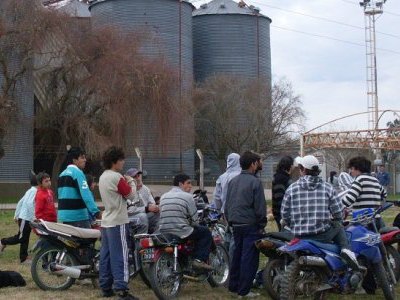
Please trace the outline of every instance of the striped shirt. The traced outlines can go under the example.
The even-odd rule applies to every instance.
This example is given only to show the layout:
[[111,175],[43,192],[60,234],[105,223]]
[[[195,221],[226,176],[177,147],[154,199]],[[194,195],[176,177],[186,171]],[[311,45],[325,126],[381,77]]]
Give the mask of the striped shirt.
[[171,190],[163,195],[160,200],[160,211],[159,230],[163,233],[170,233],[178,236],[181,238],[187,238],[193,231],[193,226],[198,224],[198,218],[196,205],[191,194],[185,192],[178,187],[173,187]]
[[352,207],[357,209],[366,208],[376,208],[381,206],[383,201],[387,196],[387,194],[376,178],[368,174],[361,174],[355,179],[347,193],[343,198],[342,201],[345,206],[348,207],[352,206]]

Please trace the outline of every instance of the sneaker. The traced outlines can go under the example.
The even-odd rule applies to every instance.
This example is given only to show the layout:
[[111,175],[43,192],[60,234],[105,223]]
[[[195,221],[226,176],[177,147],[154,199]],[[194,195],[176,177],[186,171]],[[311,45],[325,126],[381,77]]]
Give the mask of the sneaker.
[[200,260],[196,259],[193,262],[193,268],[200,269],[209,270],[207,271],[212,271],[213,269],[214,268],[210,265]]
[[102,290],[101,298],[102,297],[103,297],[107,298],[115,296],[115,294],[113,290],[111,289],[109,290]]
[[32,260],[28,258],[26,259],[25,260],[21,262],[21,264],[26,265],[31,265],[32,264]]
[[122,291],[124,292],[119,292],[118,295],[118,300],[138,300],[140,299],[132,295],[127,291]]
[[243,296],[240,296],[239,294],[239,298],[252,298],[259,297],[260,295],[259,293],[255,293],[250,291],[249,293]]
[[6,247],[6,245],[2,244],[0,240],[0,254],[3,252]]
[[358,263],[357,259],[355,255],[351,250],[347,249],[342,249],[341,252],[341,256],[347,263],[352,269],[357,270],[361,270],[363,269]]

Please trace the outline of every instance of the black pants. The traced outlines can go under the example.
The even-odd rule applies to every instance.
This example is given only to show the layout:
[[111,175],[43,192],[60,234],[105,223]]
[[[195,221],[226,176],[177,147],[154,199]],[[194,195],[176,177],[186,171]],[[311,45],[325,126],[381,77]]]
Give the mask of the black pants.
[[350,249],[346,234],[344,229],[342,225],[336,224],[333,226],[325,232],[314,235],[298,236],[298,238],[303,239],[308,239],[313,240],[324,243],[329,243],[333,242],[341,247],[341,249]]
[[27,259],[28,255],[29,240],[31,231],[30,222],[22,219],[18,219],[19,230],[17,234],[11,237],[1,239],[1,243],[4,245],[13,245],[20,244],[20,261],[23,262]]
[[193,258],[198,259],[204,262],[207,262],[209,255],[212,243],[212,236],[210,231],[207,227],[203,226],[195,226],[193,231],[191,235],[187,237],[189,238],[188,239],[194,240],[195,244],[195,248],[193,254]]

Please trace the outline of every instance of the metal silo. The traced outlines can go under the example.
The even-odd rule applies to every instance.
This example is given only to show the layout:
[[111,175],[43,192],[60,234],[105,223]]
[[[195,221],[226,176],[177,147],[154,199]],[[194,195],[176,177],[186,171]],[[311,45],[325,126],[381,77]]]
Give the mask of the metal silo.
[[[177,69],[179,73],[181,87],[177,93],[177,97],[189,95],[193,80],[193,51],[192,28],[192,14],[194,7],[188,1],[172,0],[95,0],[91,2],[90,8],[92,19],[92,29],[112,26],[123,32],[146,32],[149,38],[141,46],[143,56],[151,59],[164,58],[170,66]],[[182,137],[181,131],[178,127],[168,135],[168,145],[161,145],[159,149],[166,148],[170,149],[161,155],[161,151],[154,150],[155,134],[152,123],[144,123],[139,126],[148,130],[149,135],[133,140],[132,136],[127,137],[128,145],[132,145],[128,149],[128,165],[138,162],[134,158],[133,146],[140,147],[144,158],[144,169],[148,171],[150,180],[171,182],[171,178],[176,172],[183,171],[191,175],[194,175],[194,159],[193,142],[193,136],[188,144]],[[194,133],[194,126],[193,121],[189,121],[191,128]]]
[[218,74],[222,74],[252,78],[257,78],[265,80],[270,84],[271,78],[270,30],[271,19],[261,14],[259,10],[251,5],[250,7],[241,2],[238,3],[231,0],[215,0],[203,5],[198,9],[193,12],[194,63],[194,72],[196,81],[202,81],[211,75]]
[[[13,40],[5,36],[0,38],[0,50],[5,58],[5,62],[6,70],[0,66],[0,98],[2,95],[5,81],[7,77],[15,81],[15,86],[10,89],[9,93],[16,105],[15,121],[9,123],[8,130],[2,142],[4,147],[4,157],[0,159],[0,184],[6,182],[6,186],[0,188],[5,193],[13,194],[12,190],[19,189],[15,186],[10,186],[10,183],[26,183],[29,178],[29,172],[33,167],[33,128],[34,100],[32,70],[32,61],[23,59],[22,55],[18,52],[18,47]],[[7,25],[13,21],[8,18],[6,7],[12,2],[8,1],[1,1],[0,8],[0,16],[3,22]]]

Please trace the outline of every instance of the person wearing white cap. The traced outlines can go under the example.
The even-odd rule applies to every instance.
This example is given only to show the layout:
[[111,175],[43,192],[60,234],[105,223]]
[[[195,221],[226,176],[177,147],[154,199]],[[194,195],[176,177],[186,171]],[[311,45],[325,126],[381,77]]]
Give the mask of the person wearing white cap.
[[[302,239],[314,240],[325,243],[329,243],[333,241],[341,247],[341,255],[352,268],[360,269],[355,255],[351,250],[342,224],[343,218],[343,205],[338,197],[334,188],[332,185],[324,181],[318,176],[321,172],[319,162],[315,156],[307,155],[302,158],[299,162],[299,169],[304,175],[287,189],[282,204],[281,213],[283,226],[288,225],[295,237]],[[332,216],[333,222],[331,220]]]

